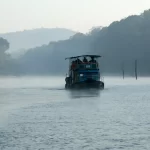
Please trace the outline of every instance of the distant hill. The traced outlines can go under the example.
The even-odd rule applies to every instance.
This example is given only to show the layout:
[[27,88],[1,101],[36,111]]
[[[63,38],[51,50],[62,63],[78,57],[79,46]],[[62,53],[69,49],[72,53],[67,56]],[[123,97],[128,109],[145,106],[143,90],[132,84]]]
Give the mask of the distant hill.
[[[124,65],[125,75],[134,76],[134,64],[136,59],[138,63],[138,75],[145,76],[150,76],[150,66],[149,68],[150,60],[150,10],[147,10],[139,15],[133,15],[123,19],[119,21],[115,21],[107,27],[94,28],[87,34],[77,33],[72,36],[68,39],[55,42],[50,42],[47,44],[37,47],[29,49],[26,53],[17,59],[13,66],[9,67],[14,70],[17,68],[16,73],[20,72],[23,74],[65,74],[67,70],[68,64],[67,60],[65,62],[65,57],[84,54],[98,54],[102,55],[100,63],[100,68],[103,73],[107,74],[122,75],[122,69]],[[18,65],[16,68],[16,63]]]
[[138,73],[141,75],[150,75],[150,71],[149,67],[150,61],[150,10],[148,10],[139,15],[133,15],[119,21],[114,22],[107,27],[94,28],[91,32],[85,35],[80,33],[78,33],[71,37],[67,40],[51,43],[47,45],[39,47],[40,48],[34,48],[29,51],[18,60],[21,65],[21,69],[26,70],[26,73],[38,73],[36,74],[45,73],[65,73],[67,64],[64,59],[65,57],[89,53],[94,54],[98,54],[102,55],[101,62],[101,72],[108,74],[122,74],[122,67],[124,63],[125,73],[132,76],[134,75],[134,62],[137,58],[138,62]]
[[0,34],[0,37],[5,38],[10,44],[9,52],[10,51],[14,51],[28,49],[35,47],[41,46],[42,45],[47,44],[52,41],[66,40],[67,39],[71,36],[72,36],[76,33],[74,31],[62,28],[41,28],[39,29],[27,30],[16,32],[7,33],[3,34]]

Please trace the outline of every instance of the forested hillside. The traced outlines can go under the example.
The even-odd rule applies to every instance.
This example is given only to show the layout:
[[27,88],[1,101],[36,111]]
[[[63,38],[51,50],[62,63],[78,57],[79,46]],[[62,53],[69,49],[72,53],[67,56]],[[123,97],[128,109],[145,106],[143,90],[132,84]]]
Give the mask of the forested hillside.
[[8,56],[9,57],[5,52],[9,47],[9,44],[7,40],[0,37],[0,74],[2,74],[6,71],[7,67],[7,65],[9,60]]
[[134,75],[134,60],[137,59],[138,61],[138,68],[141,75],[150,74],[150,70],[148,66],[150,62],[150,11],[148,10],[139,15],[136,15],[125,18],[120,21],[116,21],[111,24],[107,27],[103,27],[93,29],[89,33],[85,35],[81,33],[78,33],[71,37],[67,40],[56,42],[52,42],[46,45],[32,49],[25,54],[24,56],[19,59],[19,61],[25,70],[30,73],[64,73],[67,66],[67,64],[64,59],[66,57],[75,55],[86,54],[98,54],[102,55],[101,64],[101,68],[104,74],[105,73],[121,74],[122,65],[124,62],[125,69],[125,73],[130,75]]
[[[101,62],[100,60],[101,66],[101,71],[105,74],[122,74],[122,67],[124,63],[125,74],[132,76],[134,75],[134,61],[137,60],[138,64],[138,71],[139,75],[150,75],[150,71],[149,67],[150,61],[150,10],[146,10],[140,15],[136,15],[130,16],[119,21],[115,21],[107,27],[93,28],[88,34],[77,33],[66,40],[61,40],[57,42],[56,41],[52,42],[52,41],[47,45],[43,45],[35,48],[29,49],[25,54],[15,61],[14,65],[10,68],[13,70],[17,69],[16,73],[29,74],[65,74],[68,66],[66,60],[65,62],[65,57],[77,55],[88,54],[97,54],[102,55]],[[0,50],[5,51],[6,50]]]

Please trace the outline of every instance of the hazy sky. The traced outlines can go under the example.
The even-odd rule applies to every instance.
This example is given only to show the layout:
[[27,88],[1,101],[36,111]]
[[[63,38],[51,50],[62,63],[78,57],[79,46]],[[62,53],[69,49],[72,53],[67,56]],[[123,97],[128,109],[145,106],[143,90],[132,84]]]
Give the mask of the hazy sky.
[[150,8],[150,0],[0,0],[0,33],[22,30],[26,29],[30,29],[43,27],[50,28],[60,27],[67,28],[82,32],[87,32],[93,26],[106,26],[115,20],[119,20],[130,15],[135,14],[139,14],[145,10]]

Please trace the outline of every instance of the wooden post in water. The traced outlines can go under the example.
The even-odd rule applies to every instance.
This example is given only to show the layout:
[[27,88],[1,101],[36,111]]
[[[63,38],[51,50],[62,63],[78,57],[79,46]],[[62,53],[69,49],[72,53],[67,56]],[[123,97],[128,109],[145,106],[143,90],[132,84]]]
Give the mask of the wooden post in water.
[[135,60],[135,77],[137,81],[137,60]]
[[124,78],[124,62],[122,65],[122,70],[123,80]]

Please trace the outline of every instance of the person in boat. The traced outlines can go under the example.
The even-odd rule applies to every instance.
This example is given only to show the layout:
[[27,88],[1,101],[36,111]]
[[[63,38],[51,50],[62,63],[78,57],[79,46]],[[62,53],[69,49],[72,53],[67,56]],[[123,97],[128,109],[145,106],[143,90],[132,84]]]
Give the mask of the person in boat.
[[91,60],[89,62],[93,63],[97,63],[97,61],[93,58],[95,57],[91,57]]
[[88,61],[86,57],[83,58],[83,63],[87,63]]
[[71,69],[75,69],[76,65],[76,62],[74,61],[72,61]]
[[78,57],[76,61],[74,61],[78,64],[81,64],[82,62]]

